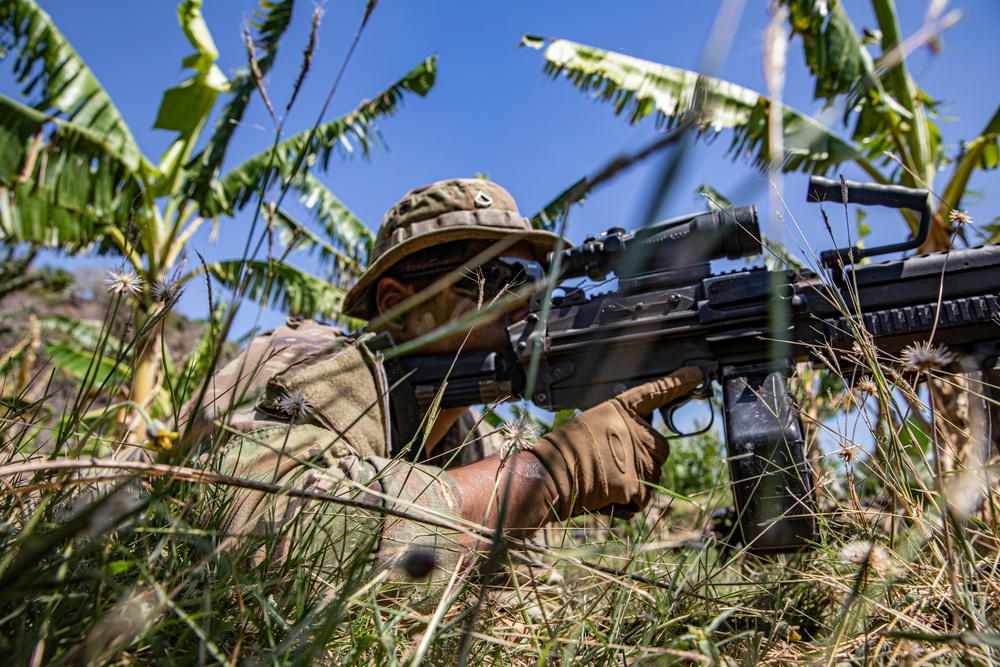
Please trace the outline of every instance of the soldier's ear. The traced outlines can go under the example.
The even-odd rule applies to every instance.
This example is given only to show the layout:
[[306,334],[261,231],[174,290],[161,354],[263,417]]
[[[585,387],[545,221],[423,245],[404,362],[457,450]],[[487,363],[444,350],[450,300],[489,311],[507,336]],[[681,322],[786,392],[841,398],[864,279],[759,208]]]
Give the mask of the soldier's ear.
[[401,312],[393,313],[395,309],[414,293],[414,289],[411,285],[402,282],[392,277],[382,277],[376,285],[375,291],[376,320],[381,323],[380,329],[386,329],[392,332],[397,332],[403,328],[406,314]]

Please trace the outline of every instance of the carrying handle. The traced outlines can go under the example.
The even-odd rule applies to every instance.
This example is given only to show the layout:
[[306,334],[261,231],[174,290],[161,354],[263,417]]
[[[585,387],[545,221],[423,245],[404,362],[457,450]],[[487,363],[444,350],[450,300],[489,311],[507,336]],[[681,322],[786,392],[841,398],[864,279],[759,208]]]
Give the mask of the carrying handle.
[[834,269],[854,263],[866,257],[909,250],[919,247],[928,237],[932,218],[932,205],[929,192],[925,189],[910,188],[897,185],[887,185],[831,179],[814,175],[810,180],[808,200],[815,202],[852,203],[864,205],[875,205],[893,208],[914,210],[922,214],[916,236],[905,242],[870,248],[863,248],[856,246],[824,251],[820,256],[820,261],[823,266]]

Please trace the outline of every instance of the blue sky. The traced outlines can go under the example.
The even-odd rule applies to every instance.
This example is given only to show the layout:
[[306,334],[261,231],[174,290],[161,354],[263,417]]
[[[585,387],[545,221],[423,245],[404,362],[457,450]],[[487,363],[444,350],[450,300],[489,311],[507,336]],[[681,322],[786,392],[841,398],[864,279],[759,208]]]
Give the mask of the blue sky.
[[[711,74],[763,91],[762,46],[768,14],[766,1],[622,0],[549,0],[492,2],[449,0],[380,0],[325,120],[344,114],[431,54],[439,55],[437,84],[426,98],[409,97],[398,115],[380,124],[390,150],[365,159],[335,160],[322,179],[360,218],[374,228],[387,208],[409,189],[439,179],[484,173],[510,190],[528,216],[581,176],[594,172],[614,156],[643,147],[656,133],[652,120],[631,127],[608,106],[589,99],[564,81],[550,81],[543,73],[541,52],[517,47],[523,33],[560,37],[679,67],[700,69],[719,8],[738,25],[731,38],[723,39],[725,60]],[[148,155],[156,160],[172,138],[171,133],[151,130],[162,91],[185,77],[179,62],[192,51],[178,28],[173,0],[39,0],[110,93]],[[963,19],[944,35],[944,51],[936,57],[923,48],[911,55],[910,67],[919,85],[942,104],[944,138],[951,144],[976,135],[1000,104],[1000,76],[995,65],[995,40],[1000,31],[1000,3],[995,0],[954,0],[948,7],[963,10]],[[361,0],[329,0],[324,3],[302,2],[284,40],[281,59],[266,83],[274,105],[283,107],[295,78],[314,6],[323,10],[319,49],[304,91],[285,124],[288,132],[298,132],[314,123],[360,21],[365,3]],[[689,157],[681,181],[661,212],[664,218],[704,208],[695,192],[707,181],[738,204],[757,203],[763,217],[773,217],[766,178],[746,164],[723,157],[729,136],[723,135],[713,145],[699,144]],[[620,176],[572,212],[568,236],[574,241],[612,226],[634,227],[640,223],[661,159]],[[220,52],[220,65],[227,74],[245,62],[239,31],[256,4],[247,0],[207,0],[204,12]],[[781,184],[791,212],[817,250],[831,246],[823,238],[818,206],[804,204],[806,178],[794,175]],[[258,103],[236,138],[229,159],[231,164],[272,144],[274,125]],[[231,258],[242,246],[248,218],[224,221],[215,245],[202,233],[191,244],[209,259]],[[799,109],[817,112],[797,41],[790,46],[786,101]],[[964,205],[979,223],[997,217],[996,172],[978,175],[972,185],[989,196],[970,198]],[[899,218],[887,212],[870,216],[874,238],[897,240],[905,233]],[[920,27],[928,0],[897,0],[905,34]],[[194,317],[204,313],[204,286],[192,285],[183,308]],[[845,2],[856,24],[874,26],[866,0]],[[10,64],[0,66],[0,92],[11,94]],[[263,327],[281,321],[277,313],[264,313]],[[252,326],[256,313],[247,312],[238,327]]]

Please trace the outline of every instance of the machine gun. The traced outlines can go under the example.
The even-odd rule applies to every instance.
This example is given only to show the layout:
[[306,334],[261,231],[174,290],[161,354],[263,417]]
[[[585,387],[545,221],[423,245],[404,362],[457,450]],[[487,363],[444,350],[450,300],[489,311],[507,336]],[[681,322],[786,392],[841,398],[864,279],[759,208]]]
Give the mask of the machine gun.
[[[549,259],[560,266],[559,281],[585,277],[599,281],[613,274],[618,280],[616,290],[590,296],[582,289],[561,284],[561,294],[545,303],[542,295],[532,302],[530,315],[508,329],[510,347],[502,353],[438,357],[403,357],[400,361],[420,401],[427,404],[447,377],[443,406],[485,404],[507,396],[525,396],[543,409],[588,408],[634,386],[662,377],[686,365],[697,365],[705,374],[704,396],[711,380],[721,384],[725,435],[739,528],[743,543],[759,553],[799,549],[815,537],[811,474],[805,458],[801,421],[786,387],[797,363],[836,358],[838,369],[849,380],[865,371],[854,341],[864,339],[890,361],[915,342],[928,342],[969,358],[986,374],[986,390],[999,384],[1000,326],[1000,246],[989,245],[856,266],[861,258],[917,248],[930,229],[932,206],[926,190],[812,178],[808,199],[815,202],[852,203],[911,209],[921,214],[918,232],[909,242],[873,248],[840,248],[820,254],[823,276],[815,272],[753,268],[713,275],[710,261],[760,256],[764,251],[753,206],[684,216],[629,232],[617,227]],[[993,443],[1000,441],[1000,417],[987,401]],[[673,431],[672,410],[664,410],[665,421]]]

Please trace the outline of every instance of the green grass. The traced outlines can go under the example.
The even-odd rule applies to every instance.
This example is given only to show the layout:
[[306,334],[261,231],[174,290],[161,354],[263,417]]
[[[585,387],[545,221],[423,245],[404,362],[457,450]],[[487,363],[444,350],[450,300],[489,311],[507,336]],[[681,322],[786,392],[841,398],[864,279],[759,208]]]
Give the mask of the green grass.
[[512,576],[477,578],[474,555],[434,594],[391,586],[366,567],[363,547],[336,578],[326,577],[313,556],[292,552],[276,566],[268,554],[272,540],[226,545],[220,518],[233,498],[224,481],[164,476],[153,465],[118,471],[86,465],[72,471],[42,464],[32,474],[10,475],[14,462],[5,465],[0,503],[0,651],[18,664],[458,664],[789,664],[993,664],[999,659],[996,494],[974,510],[942,523],[939,491],[918,472],[935,466],[911,447],[878,463],[866,453],[853,462],[853,495],[844,468],[834,468],[818,490],[820,543],[801,554],[764,558],[719,548],[706,533],[709,510],[726,502],[725,479],[709,479],[707,488],[686,488],[694,503],[661,494],[652,511],[628,521],[587,518],[548,530],[527,549],[510,553]]
[[[801,553],[764,558],[722,544],[712,532],[714,511],[731,503],[723,447],[713,432],[675,442],[664,475],[664,487],[646,512],[628,520],[589,516],[548,528],[528,545],[515,542],[498,567],[489,554],[469,554],[434,586],[394,584],[397,569],[373,569],[368,562],[379,519],[363,524],[351,556],[332,572],[322,553],[293,540],[283,556],[277,536],[265,534],[234,541],[223,526],[238,490],[252,488],[278,499],[287,488],[212,472],[226,432],[205,449],[174,448],[163,454],[135,442],[121,416],[128,385],[116,374],[94,373],[101,364],[84,364],[76,395],[60,406],[47,394],[48,376],[37,373],[27,387],[18,384],[25,355],[8,357],[0,422],[0,650],[14,664],[336,664],[599,665],[640,664],[992,665],[1000,661],[1000,540],[995,459],[978,415],[965,412],[975,397],[948,368],[929,365],[903,376],[897,367],[869,365],[870,376],[855,388],[803,371],[795,392],[811,435],[840,447],[827,453],[814,446],[818,543]],[[226,340],[226,319],[217,313],[191,364],[166,367],[173,412],[222,364],[215,340]],[[105,324],[93,333],[106,364],[128,371],[128,353],[140,332],[111,337],[110,314],[131,307],[125,294],[111,298]],[[313,498],[332,509],[338,500]],[[860,356],[875,360],[875,350],[862,350]]]
[[[0,386],[0,654],[15,665],[296,665],[300,664],[391,665],[669,665],[994,665],[1000,661],[1000,518],[995,461],[976,416],[964,414],[963,400],[975,397],[948,369],[924,368],[916,379],[932,378],[934,390],[912,390],[913,376],[879,364],[875,349],[860,349],[871,376],[855,390],[802,368],[796,393],[810,437],[836,443],[839,451],[810,450],[816,472],[817,544],[801,553],[764,558],[721,544],[713,531],[712,513],[731,504],[723,445],[713,433],[675,442],[660,494],[645,513],[627,520],[588,516],[548,528],[528,544],[514,543],[498,567],[488,554],[469,554],[432,589],[390,582],[396,571],[369,566],[371,539],[362,539],[337,573],[295,541],[281,558],[275,535],[233,541],[223,528],[237,489],[250,486],[278,498],[285,488],[214,474],[208,464],[225,444],[219,438],[206,450],[149,451],[130,437],[126,400],[132,350],[142,332],[112,331],[110,323],[132,307],[127,292],[112,296],[104,322],[86,330],[101,354],[74,358],[76,393],[66,402],[51,394],[48,374],[34,372],[33,359],[45,355],[38,332],[26,328],[13,353],[0,356],[5,378]],[[187,362],[164,367],[169,398],[140,418],[166,423],[220,365],[234,311],[209,303],[212,320]],[[169,321],[169,303],[157,316]]]

